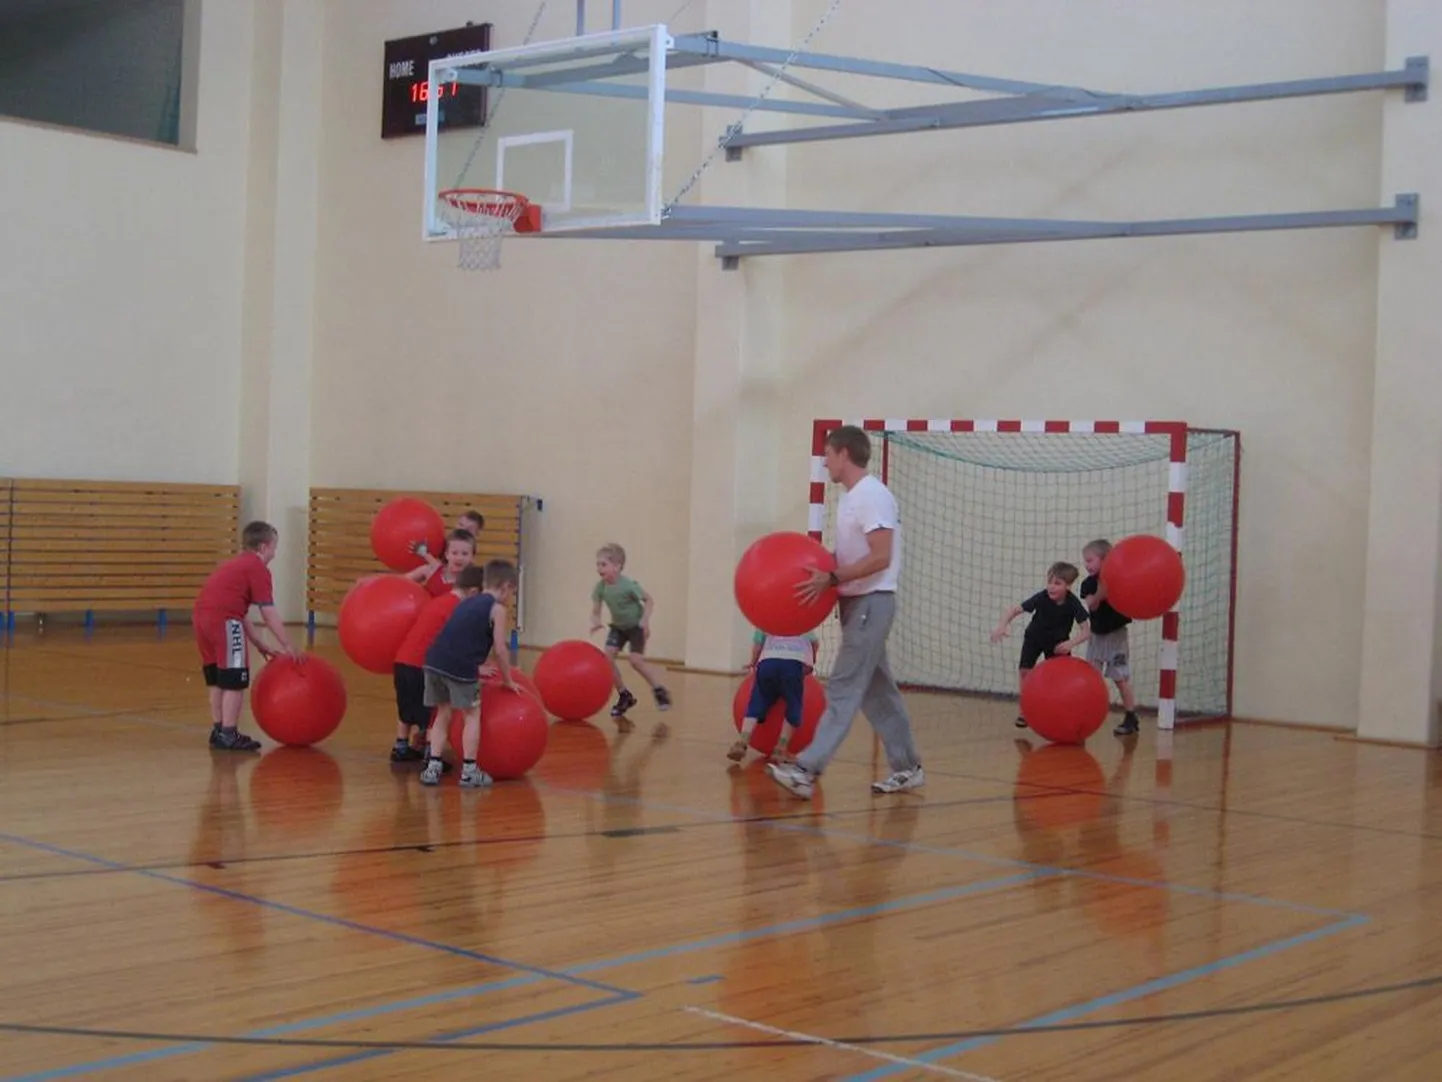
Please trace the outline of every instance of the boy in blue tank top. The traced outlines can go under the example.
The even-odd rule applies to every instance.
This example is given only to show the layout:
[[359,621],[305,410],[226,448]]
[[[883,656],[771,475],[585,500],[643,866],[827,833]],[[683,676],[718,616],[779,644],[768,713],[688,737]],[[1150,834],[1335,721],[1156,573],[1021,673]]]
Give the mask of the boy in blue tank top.
[[443,758],[452,710],[461,710],[464,718],[462,749],[463,762],[459,785],[469,788],[487,786],[493,780],[476,765],[480,736],[480,681],[492,666],[500,674],[504,687],[518,691],[511,675],[506,646],[508,639],[508,606],[515,597],[518,578],[515,566],[504,560],[492,560],[482,570],[473,566],[462,569],[455,585],[463,598],[426,652],[424,704],[437,710],[430,729],[429,758],[419,780],[425,785],[439,785],[444,768]]

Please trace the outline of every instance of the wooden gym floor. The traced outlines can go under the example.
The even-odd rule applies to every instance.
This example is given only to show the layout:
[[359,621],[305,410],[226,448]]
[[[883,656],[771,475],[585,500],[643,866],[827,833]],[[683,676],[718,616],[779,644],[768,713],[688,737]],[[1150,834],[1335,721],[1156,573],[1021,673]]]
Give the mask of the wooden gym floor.
[[245,757],[208,752],[203,691],[185,625],[160,638],[154,630],[19,632],[0,659],[0,1076],[12,1079],[585,1079],[958,1079],[1038,1082],[1436,1079],[1442,1076],[1442,858],[1438,756],[1269,726],[1222,726],[1140,737],[1130,748],[1103,732],[1084,750],[1018,746],[1009,704],[910,696],[930,783],[921,796],[871,797],[873,739],[862,721],[812,806],[790,799],[755,766],[728,771],[730,680],[675,673],[670,737],[653,741],[649,704],[624,739],[608,724],[558,727],[534,778],[481,793],[427,789],[385,761],[392,734],[388,681],[346,668],[353,702],[345,727],[322,748]]

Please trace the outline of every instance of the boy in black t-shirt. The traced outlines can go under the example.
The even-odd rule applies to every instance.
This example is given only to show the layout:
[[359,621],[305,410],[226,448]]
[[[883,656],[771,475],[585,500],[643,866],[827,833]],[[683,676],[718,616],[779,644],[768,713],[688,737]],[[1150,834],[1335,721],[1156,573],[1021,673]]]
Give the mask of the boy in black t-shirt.
[[516,691],[506,652],[508,625],[507,607],[514,598],[518,580],[516,568],[507,561],[491,560],[482,571],[472,566],[462,570],[455,586],[463,598],[426,651],[424,669],[424,704],[437,710],[430,729],[429,758],[419,780],[425,785],[439,785],[444,768],[441,758],[447,744],[451,712],[458,709],[463,715],[462,748],[463,764],[459,784],[467,789],[489,785],[492,779],[477,766],[480,732],[481,680],[492,667],[501,677],[502,686]]
[[[1012,621],[1024,612],[1033,615],[1025,631],[1019,666],[1018,688],[1020,692],[1038,659],[1070,654],[1073,647],[1086,638],[1086,624],[1090,616],[1086,608],[1069,589],[1079,576],[1078,568],[1068,563],[1058,561],[1048,569],[1045,588],[1008,610],[990,637],[993,643],[1000,642],[1008,633]],[[1075,640],[1071,639],[1073,624],[1083,624],[1083,631]],[[1017,716],[1016,727],[1026,728],[1027,724],[1023,716]]]
[[1112,732],[1119,736],[1133,735],[1139,731],[1139,720],[1135,712],[1135,695],[1130,678],[1128,626],[1132,620],[1118,612],[1107,601],[1105,588],[1100,584],[1099,573],[1103,562],[1111,550],[1111,543],[1103,538],[1088,543],[1083,550],[1084,566],[1088,574],[1079,590],[1081,599],[1091,614],[1087,659],[1105,678],[1109,678],[1116,684],[1125,712],[1124,720]]

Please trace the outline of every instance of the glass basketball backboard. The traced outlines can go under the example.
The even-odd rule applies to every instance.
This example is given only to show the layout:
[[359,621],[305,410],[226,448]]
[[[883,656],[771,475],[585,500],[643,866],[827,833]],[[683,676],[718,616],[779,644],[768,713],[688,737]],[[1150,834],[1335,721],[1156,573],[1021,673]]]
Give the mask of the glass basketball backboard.
[[[660,223],[662,214],[661,171],[663,152],[666,58],[674,43],[664,24],[437,59],[430,64],[429,86],[440,89],[427,102],[424,233],[427,240],[451,239],[456,235],[440,214],[440,193],[455,189],[493,189],[518,193],[541,207],[542,230],[552,232]],[[481,129],[439,132],[437,121],[446,93],[463,84],[487,87],[489,123]]]

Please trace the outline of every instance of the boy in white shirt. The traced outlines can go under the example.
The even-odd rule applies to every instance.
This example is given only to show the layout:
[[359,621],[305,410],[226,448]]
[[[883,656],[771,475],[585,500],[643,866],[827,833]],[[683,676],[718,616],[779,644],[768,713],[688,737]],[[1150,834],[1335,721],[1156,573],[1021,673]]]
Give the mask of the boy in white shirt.
[[789,758],[787,750],[791,735],[802,724],[805,680],[814,667],[818,643],[815,632],[797,636],[774,636],[757,630],[754,635],[751,666],[754,678],[754,685],[742,724],[740,735],[727,753],[729,759],[737,763],[744,758],[753,732],[760,720],[765,718],[778,700],[785,702],[785,724],[770,758],[778,762]]
[[815,782],[845,740],[858,709],[864,712],[883,744],[892,774],[871,786],[874,794],[900,793],[925,784],[905,705],[886,662],[886,642],[895,614],[895,593],[900,579],[901,543],[897,503],[883,482],[866,472],[871,453],[870,438],[859,427],[846,425],[827,434],[824,459],[831,481],[845,487],[837,506],[836,571],[816,571],[796,589],[799,597],[810,602],[829,586],[839,588],[842,641],[827,686],[828,704],[812,743],[790,764],[769,763],[767,769],[777,783],[802,799],[810,799]]

